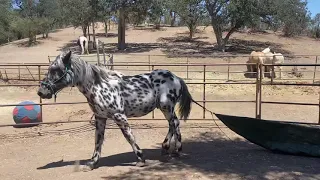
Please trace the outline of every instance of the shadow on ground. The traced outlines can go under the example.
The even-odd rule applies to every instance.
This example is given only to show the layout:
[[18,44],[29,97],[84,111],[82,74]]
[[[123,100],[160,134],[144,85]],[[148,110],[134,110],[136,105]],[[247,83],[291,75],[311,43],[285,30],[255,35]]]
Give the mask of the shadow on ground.
[[233,54],[249,54],[253,51],[261,51],[266,48],[269,47],[274,51],[278,53],[286,54],[287,55],[291,54],[291,52],[284,49],[283,50],[283,45],[277,43],[269,42],[264,42],[252,40],[243,40],[234,38],[229,41],[231,45],[229,49],[227,49],[227,52],[229,52]]
[[[160,162],[160,149],[143,149],[149,165],[142,168],[134,167],[135,157],[133,152],[122,153],[102,158],[100,162],[100,168],[116,166],[133,166],[130,170],[123,172],[117,176],[107,177],[101,177],[104,179],[129,179],[133,180],[152,179],[176,179],[197,178],[205,176],[213,179],[218,176],[223,179],[237,179],[241,178],[248,179],[320,179],[320,164],[318,158],[286,155],[272,153],[246,141],[238,139],[232,141],[225,138],[221,134],[205,132],[196,137],[183,141],[183,150],[188,156],[167,162]],[[52,162],[37,169],[46,169],[62,167],[72,165],[76,162],[73,161],[60,161]],[[86,162],[82,159],[81,164]]]
[[[106,37],[105,33],[96,33],[96,37],[100,38],[99,37],[107,38],[111,38],[118,37],[118,34],[116,33],[107,33],[107,37]],[[93,39],[93,34],[91,34],[90,35]]]
[[127,47],[125,50],[121,51],[117,49],[117,43],[106,43],[106,52],[111,53],[124,53],[122,54],[131,53],[138,53],[149,52],[153,50],[159,49],[165,54],[169,57],[191,57],[189,56],[205,57],[217,55],[240,55],[238,54],[249,55],[253,51],[261,51],[269,46],[275,51],[288,55],[293,54],[289,51],[285,50],[281,44],[268,42],[254,41],[235,39],[231,39],[225,54],[219,51],[218,50],[216,45],[204,40],[209,38],[207,37],[196,37],[191,40],[187,36],[183,35],[179,35],[174,37],[163,37],[158,39],[156,43],[126,43]]
[[[205,57],[217,55],[249,55],[253,51],[261,51],[267,47],[271,47],[275,52],[279,52],[286,55],[289,55],[288,59],[291,59],[291,52],[284,49],[282,44],[271,42],[266,42],[251,40],[243,40],[235,38],[230,40],[225,53],[220,52],[217,48],[217,45],[206,41],[207,37],[197,36],[190,40],[188,36],[185,32],[176,34],[177,35],[173,37],[164,37],[158,38],[156,43],[126,43],[127,48],[124,50],[118,50],[117,43],[105,43],[105,53],[117,53],[121,54],[136,53],[141,53],[148,52],[159,49],[165,54],[169,57],[190,57],[194,56],[201,57]],[[80,49],[77,44],[75,40],[69,42],[58,48],[58,51],[67,50],[71,50],[77,53],[80,53]],[[105,37],[104,33],[98,33],[97,36],[100,37]],[[109,34],[108,38],[109,37],[116,37],[118,34]],[[89,49],[90,53],[95,53],[95,50]],[[202,34],[200,30],[196,35]]]
[[63,46],[59,47],[58,47],[57,51],[66,51],[70,50],[74,53],[79,54],[81,54],[81,48],[78,46],[77,41],[78,40],[73,40],[69,41],[70,42],[64,44]]

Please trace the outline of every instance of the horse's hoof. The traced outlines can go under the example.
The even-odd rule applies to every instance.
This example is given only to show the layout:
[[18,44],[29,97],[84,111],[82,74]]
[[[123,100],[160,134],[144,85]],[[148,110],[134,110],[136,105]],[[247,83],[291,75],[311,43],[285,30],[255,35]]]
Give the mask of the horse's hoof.
[[92,161],[90,161],[87,163],[86,164],[82,169],[82,171],[86,172],[89,171],[93,171],[91,170],[95,169],[96,164]]
[[163,149],[161,151],[161,156],[168,156],[169,154],[169,152],[167,150]]
[[170,155],[173,157],[178,158],[176,157],[181,157],[181,154],[178,152],[174,152]]
[[142,167],[146,166],[146,162],[144,161],[140,161],[136,163],[137,168],[138,167]]

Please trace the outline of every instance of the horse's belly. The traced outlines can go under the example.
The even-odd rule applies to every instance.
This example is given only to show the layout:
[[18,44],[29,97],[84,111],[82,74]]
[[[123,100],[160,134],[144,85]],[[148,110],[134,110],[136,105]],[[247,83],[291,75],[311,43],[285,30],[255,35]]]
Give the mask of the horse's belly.
[[156,105],[156,103],[155,99],[151,98],[134,99],[128,98],[129,99],[125,99],[130,103],[126,103],[125,108],[125,110],[127,117],[140,117],[148,114],[155,109]]

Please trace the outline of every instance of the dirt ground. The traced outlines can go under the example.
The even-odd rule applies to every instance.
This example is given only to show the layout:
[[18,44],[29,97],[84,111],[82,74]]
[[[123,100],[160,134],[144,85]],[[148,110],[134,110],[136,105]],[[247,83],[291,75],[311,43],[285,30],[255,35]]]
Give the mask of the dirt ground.
[[[320,164],[318,158],[314,158],[275,154],[261,148],[245,140],[224,126],[221,122],[217,121],[218,128],[208,112],[206,118],[201,120],[190,120],[186,122],[181,122],[181,131],[183,139],[183,150],[186,156],[169,162],[161,162],[159,147],[168,130],[167,120],[150,120],[151,114],[141,118],[130,120],[138,144],[145,152],[148,166],[140,168],[134,166],[135,159],[131,147],[122,135],[120,130],[110,121],[108,127],[99,168],[89,172],[74,172],[75,161],[80,160],[82,165],[91,156],[94,148],[94,128],[88,123],[43,125],[24,129],[18,129],[11,127],[0,128],[0,180],[26,179],[30,180],[79,179],[131,179],[135,180],[150,179],[283,179],[320,179]],[[168,55],[170,59],[163,56],[151,56],[151,63],[186,62],[186,55],[200,55],[207,56],[220,54],[212,50],[215,42],[212,30],[210,27],[196,34],[195,42],[186,42],[184,38],[187,28],[164,28],[158,32],[150,29],[128,29],[126,37],[129,47],[126,52],[115,52],[115,44],[117,40],[115,27],[110,31],[108,38],[103,37],[102,25],[98,29],[100,39],[106,43],[108,51],[114,53],[115,63],[149,62],[147,55]],[[290,55],[310,55],[300,57],[288,58],[288,62],[297,62],[314,63],[316,54],[320,51],[319,41],[303,37],[292,39],[282,37],[278,34],[254,34],[236,33],[232,38],[232,43],[237,45],[235,50],[226,54],[247,55],[252,49],[261,50],[269,45],[278,51]],[[55,56],[63,49],[77,47],[73,42],[81,33],[80,29],[66,28],[50,34],[50,39],[40,39],[38,45],[33,47],[24,47],[22,42],[16,42],[0,47],[0,63],[48,63],[48,55]],[[283,101],[313,103],[319,103],[319,87],[268,86],[264,86],[262,92],[262,99],[268,101]],[[262,118],[287,121],[318,122],[318,107],[279,105],[263,104]],[[77,105],[52,105],[43,107],[43,117],[45,122],[85,120],[89,120],[92,115],[86,103]],[[205,89],[206,93],[206,100],[255,100],[255,85],[207,85]],[[36,87],[0,87],[0,96],[1,104],[16,104],[24,100],[39,101]],[[255,103],[217,103],[206,103],[208,108],[216,112],[240,116],[255,117]],[[206,77],[208,82],[225,82],[227,67],[218,67],[214,66],[207,69]],[[68,102],[85,101],[84,97],[74,88],[68,88],[59,93],[57,102]],[[12,124],[12,106],[0,108],[1,124]],[[144,71],[148,71],[150,67],[132,67],[124,66],[115,68],[127,74],[133,74]],[[202,100],[203,85],[187,85],[196,100]],[[206,57],[208,58],[189,58],[188,62],[226,62],[225,58]],[[200,82],[204,74],[200,72],[189,72],[187,82]],[[193,105],[190,119],[201,119],[203,111],[200,107]],[[157,66],[154,68],[167,68],[186,78],[185,67],[165,67]],[[229,80],[248,81],[241,73],[230,75]],[[290,73],[292,67],[288,67],[283,78],[292,81],[304,81],[291,77]],[[231,62],[245,62],[246,58],[230,58]],[[244,71],[244,67],[231,67],[230,71]],[[159,111],[155,111],[155,118],[163,119],[163,115]],[[202,67],[190,67],[189,70],[202,71]],[[305,72],[303,78],[312,78],[313,74]],[[95,54],[89,57],[83,57],[89,60],[96,60]],[[8,76],[16,71],[6,71]],[[306,66],[299,70],[309,70]],[[53,100],[45,100],[43,102],[53,102]],[[28,70],[24,69],[24,73],[28,74]],[[36,73],[36,68],[30,70]],[[2,67],[1,74],[5,74]],[[320,79],[318,72],[316,77]]]

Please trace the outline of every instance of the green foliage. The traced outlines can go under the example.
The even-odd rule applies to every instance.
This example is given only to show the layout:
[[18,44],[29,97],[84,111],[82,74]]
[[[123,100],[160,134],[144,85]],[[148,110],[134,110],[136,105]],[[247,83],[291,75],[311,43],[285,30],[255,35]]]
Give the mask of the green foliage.
[[279,8],[277,8],[277,13],[275,16],[278,21],[283,25],[283,32],[285,36],[293,36],[302,34],[303,30],[305,30],[309,21],[310,21],[310,17],[307,10],[306,5],[307,7],[307,3],[306,1],[296,0],[282,0],[280,1],[276,1],[279,2],[275,5]]
[[[218,47],[220,50],[224,51],[225,46],[229,39],[231,35],[241,27],[246,26],[257,27],[262,22],[267,23],[276,30],[283,26],[283,31],[285,36],[292,36],[300,34],[306,29],[309,19],[307,12],[306,1],[294,0],[228,0],[205,0],[206,6],[211,18],[212,25],[216,36]],[[227,35],[223,38],[222,34],[223,31],[228,31]]]
[[172,5],[172,9],[177,13],[182,20],[187,26],[189,30],[189,38],[191,39],[196,31],[197,26],[198,26],[201,19],[203,19],[204,16],[206,12],[206,9],[204,5],[202,0],[176,0],[174,5]]
[[9,9],[10,7],[10,0],[0,0],[0,10],[1,8],[0,15],[0,44],[8,41],[12,35],[12,33],[10,31],[10,24],[12,16],[12,14]]
[[312,20],[310,24],[309,31],[311,37],[316,38],[320,38],[320,13],[318,13]]

